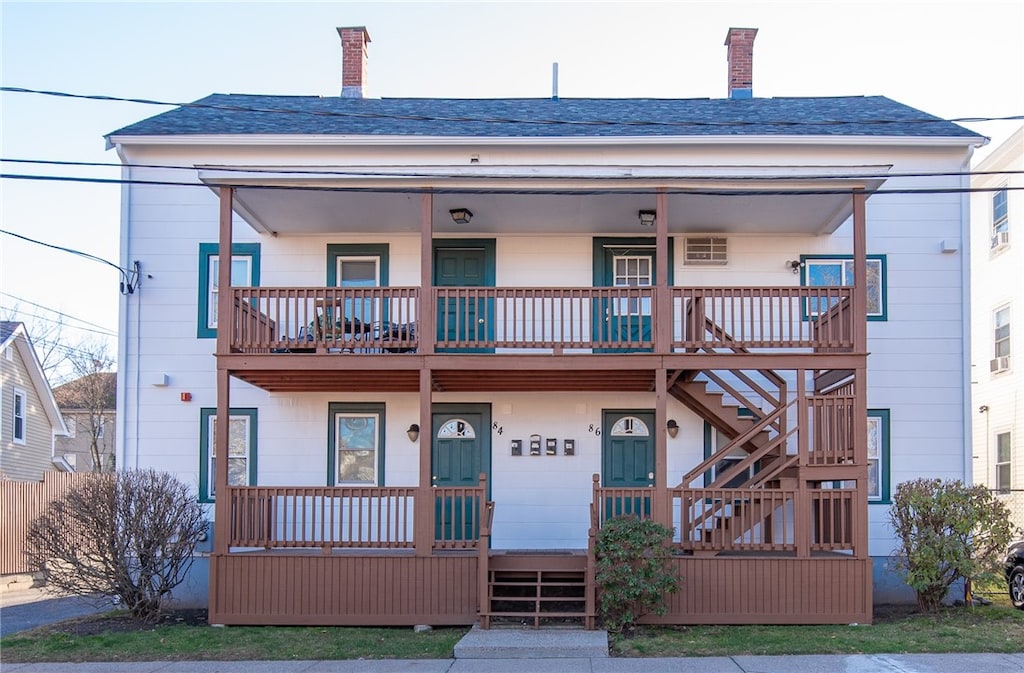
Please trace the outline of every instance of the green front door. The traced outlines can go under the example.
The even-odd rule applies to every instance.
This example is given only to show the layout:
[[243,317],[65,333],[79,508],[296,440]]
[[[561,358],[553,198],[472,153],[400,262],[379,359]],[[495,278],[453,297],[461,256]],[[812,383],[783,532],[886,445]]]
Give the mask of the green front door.
[[[594,332],[603,343],[623,344],[621,348],[604,348],[596,352],[630,352],[650,350],[639,345],[653,342],[652,317],[653,303],[651,294],[635,292],[615,299],[594,302]],[[608,238],[594,240],[594,279],[596,287],[637,288],[648,288],[655,286],[655,248],[653,239],[618,239]]]
[[438,491],[435,497],[435,539],[447,541],[469,540],[476,539],[479,533],[479,515],[482,503],[480,497],[456,491],[444,490],[477,487],[481,473],[490,474],[490,405],[468,404],[456,405],[435,405],[432,417],[432,484]]
[[[602,469],[602,483],[605,488],[648,488],[654,486],[654,438],[652,430],[654,426],[654,413],[649,411],[605,410],[603,414]],[[605,518],[627,515],[649,516],[651,511],[651,491],[640,494],[627,494],[605,498]]]
[[[468,294],[464,296],[438,299],[437,336],[439,342],[457,342],[459,347],[439,349],[443,351],[472,352],[492,352],[487,343],[493,340],[493,300]],[[457,246],[448,244],[436,246],[434,263],[435,285],[441,287],[489,287],[494,285],[493,271],[494,255],[493,241],[486,241],[478,247],[471,244]]]

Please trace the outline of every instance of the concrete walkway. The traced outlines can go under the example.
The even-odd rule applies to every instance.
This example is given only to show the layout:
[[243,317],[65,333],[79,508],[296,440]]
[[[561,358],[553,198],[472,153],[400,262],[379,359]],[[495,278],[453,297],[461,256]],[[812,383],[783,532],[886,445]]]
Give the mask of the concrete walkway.
[[377,661],[145,662],[141,663],[29,664],[2,664],[3,673],[353,673],[966,673],[1021,673],[1024,669],[1024,654],[953,654],[947,655],[925,654],[921,655],[868,655],[675,658],[643,659],[599,658],[398,660]]

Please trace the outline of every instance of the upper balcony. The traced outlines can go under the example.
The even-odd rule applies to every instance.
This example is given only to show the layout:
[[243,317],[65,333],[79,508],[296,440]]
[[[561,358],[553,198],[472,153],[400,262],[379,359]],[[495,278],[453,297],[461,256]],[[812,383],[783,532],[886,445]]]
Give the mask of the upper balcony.
[[[230,352],[287,354],[338,353],[373,356],[422,352],[429,343],[429,352],[547,354],[577,354],[639,352],[655,353],[780,351],[849,352],[854,347],[853,287],[787,287],[589,287],[585,288],[519,287],[396,287],[352,288],[330,287],[236,287],[231,290],[233,309],[229,342]],[[437,327],[428,334],[421,328],[424,309],[432,313],[430,323]]]

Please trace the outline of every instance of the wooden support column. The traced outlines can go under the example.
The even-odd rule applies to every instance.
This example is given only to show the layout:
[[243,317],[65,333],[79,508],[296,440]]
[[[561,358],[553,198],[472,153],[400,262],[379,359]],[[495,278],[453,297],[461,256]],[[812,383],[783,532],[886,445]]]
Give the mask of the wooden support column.
[[421,247],[420,259],[421,268],[420,295],[418,317],[418,342],[419,352],[425,354],[433,354],[436,335],[436,304],[433,291],[433,259],[432,236],[432,219],[433,197],[432,193],[424,193],[421,198],[421,221],[420,225]]
[[[218,363],[216,376],[217,384],[217,422],[213,442],[221,458],[215,461],[214,481],[216,494],[214,509],[214,553],[218,555],[227,554],[230,507],[228,490],[228,461],[226,456],[229,444],[230,386],[230,370],[222,369]],[[218,356],[230,352],[232,317],[231,266],[233,204],[233,188],[221,186],[220,191],[218,270],[218,322],[216,348]]]
[[[420,371],[419,390],[420,447],[419,456],[419,486],[415,503],[415,549],[417,556],[431,556],[435,534],[432,462],[432,371],[425,365]],[[424,193],[421,199],[421,274],[418,319],[418,344],[420,353],[433,354],[436,335],[436,302],[433,295],[432,194]]]
[[868,352],[867,327],[866,199],[867,195],[862,191],[856,191],[853,196],[853,245],[855,285],[853,299],[854,354],[860,358],[862,364],[855,369],[854,388],[853,431],[854,463],[857,468],[857,490],[854,541],[857,557],[868,558],[867,503],[867,356]]
[[797,382],[797,392],[798,454],[797,488],[794,505],[794,542],[797,557],[805,558],[810,556],[812,518],[810,494],[808,488],[806,467],[809,462],[809,437],[810,427],[807,398],[807,371],[799,368],[796,372]]
[[664,354],[670,352],[672,333],[672,304],[669,288],[669,266],[671,262],[669,258],[668,231],[668,201],[666,192],[662,188],[657,195],[656,204],[656,219],[655,294],[655,310],[653,318],[656,324],[654,338],[655,352]]
[[653,498],[653,513],[655,520],[667,527],[672,527],[671,514],[671,501],[668,490],[669,486],[667,465],[668,451],[667,422],[667,371],[663,368],[658,368],[655,373],[655,390],[656,394],[655,417],[655,426],[653,430],[655,434],[655,492]]

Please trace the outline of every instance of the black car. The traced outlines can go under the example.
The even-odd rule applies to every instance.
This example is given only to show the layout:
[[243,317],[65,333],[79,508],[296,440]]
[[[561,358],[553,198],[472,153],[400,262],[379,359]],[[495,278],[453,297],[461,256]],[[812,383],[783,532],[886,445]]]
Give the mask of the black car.
[[1010,599],[1014,607],[1024,610],[1024,540],[1010,545],[1005,563],[1005,574],[1007,579]]

